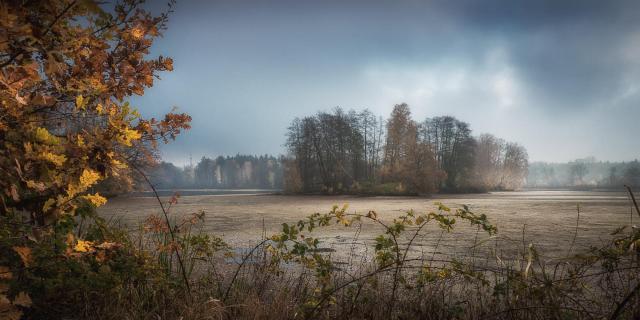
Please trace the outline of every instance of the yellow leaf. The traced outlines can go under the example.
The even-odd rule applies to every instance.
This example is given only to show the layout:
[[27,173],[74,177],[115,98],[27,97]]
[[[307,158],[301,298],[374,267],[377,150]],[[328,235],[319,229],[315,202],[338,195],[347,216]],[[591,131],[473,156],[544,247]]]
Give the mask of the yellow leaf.
[[123,163],[120,161],[116,159],[112,159],[111,164],[117,169],[126,169],[128,167],[127,164]]
[[145,32],[144,31],[141,27],[137,26],[133,28],[132,27],[131,34],[135,39],[141,39],[144,35]]
[[55,203],[56,202],[55,199],[51,198],[49,198],[45,203],[43,206],[43,212],[47,212]]
[[66,157],[67,156],[54,154],[50,152],[44,152],[41,154],[41,158],[45,160],[50,162],[59,167],[63,166],[66,161]]
[[74,250],[77,252],[86,252],[93,251],[93,242],[89,241],[82,240],[78,240],[77,244],[75,245]]
[[127,128],[125,128],[122,133],[119,137],[119,141],[125,145],[127,146],[131,146],[131,142],[134,140],[137,140],[141,138],[141,134],[139,131]]
[[72,183],[68,185],[67,191],[68,197],[72,197],[79,193],[83,192],[96,183],[102,178],[100,174],[94,170],[88,169],[84,169],[81,175],[78,183]]
[[20,246],[16,246],[12,248],[20,257],[24,265],[27,267],[31,264],[32,260],[31,249],[28,247]]
[[98,181],[101,177],[101,175],[97,172],[93,170],[89,169],[84,169],[82,174],[80,178],[80,188],[84,190],[98,182]]
[[85,105],[86,101],[84,101],[84,97],[81,95],[80,95],[76,97],[76,107],[79,109],[85,109]]
[[59,138],[50,134],[50,133],[46,128],[38,127],[37,129],[36,127],[35,137],[38,142],[45,144],[51,145],[55,145],[59,144]]
[[107,201],[108,200],[97,193],[93,194],[95,195],[86,195],[82,197],[84,198],[90,202],[96,207],[98,207],[104,205]]

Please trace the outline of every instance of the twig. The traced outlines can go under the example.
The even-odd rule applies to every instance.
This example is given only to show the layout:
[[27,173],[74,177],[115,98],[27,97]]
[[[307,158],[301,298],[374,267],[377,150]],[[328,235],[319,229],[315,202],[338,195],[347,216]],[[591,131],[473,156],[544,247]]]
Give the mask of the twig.
[[222,301],[225,302],[236,279],[239,273],[239,272],[244,265],[248,259],[250,257],[251,257],[254,251],[268,241],[272,240],[270,239],[265,239],[255,246],[252,249],[242,260],[240,264],[236,270],[223,297]]
[[[620,316],[626,305],[639,291],[640,293],[640,284],[639,282],[636,286],[625,298],[618,306],[610,318],[612,320],[616,319]],[[637,209],[637,204],[636,207]]]
[[580,206],[581,205],[577,204],[577,214],[576,225],[574,234],[568,253],[568,255],[570,255],[573,249],[577,236],[579,227],[580,215]]
[[[73,1],[59,14],[55,17],[53,21],[48,25],[44,32],[43,32],[41,37],[44,37],[52,28],[59,20],[62,16],[68,12],[76,3],[76,1]],[[3,68],[7,66],[13,62],[17,57],[28,52],[22,48],[20,48],[16,53],[12,55],[9,59],[1,64],[0,63],[0,68]]]
[[490,315],[486,318],[495,318],[503,314],[508,313],[512,313],[517,311],[521,311],[535,309],[552,309],[557,308],[565,310],[568,310],[580,313],[583,313],[584,311],[577,309],[569,307],[565,307],[545,306],[526,306],[524,307],[520,307],[508,309],[492,314],[494,315]]
[[630,195],[632,201],[635,207],[637,213],[640,217],[640,209],[637,203],[634,195],[630,186],[626,185],[625,186],[625,187],[628,191]]
[[58,14],[43,33],[43,36],[47,34],[58,21],[61,17],[65,15],[76,3],[78,1],[73,1],[59,14]]
[[[131,166],[140,174],[151,188],[163,212],[172,241],[175,245],[175,237],[173,229],[171,226],[167,211],[166,211],[157,191],[146,175],[136,166],[132,164]],[[184,265],[183,261],[179,252],[177,246],[173,246],[180,268],[182,275],[184,281],[188,291],[189,296],[191,297],[191,291],[189,282]]]

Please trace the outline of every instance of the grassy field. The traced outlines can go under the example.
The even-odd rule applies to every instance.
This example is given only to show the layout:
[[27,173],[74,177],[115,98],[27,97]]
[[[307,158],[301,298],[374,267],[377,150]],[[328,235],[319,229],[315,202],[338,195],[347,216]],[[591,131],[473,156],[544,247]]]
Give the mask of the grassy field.
[[[599,245],[608,239],[608,234],[617,227],[630,222],[633,217],[627,195],[621,192],[561,191],[526,191],[522,192],[498,192],[487,194],[453,195],[437,195],[431,198],[407,197],[302,196],[264,195],[204,195],[180,197],[177,204],[171,208],[172,215],[180,216],[201,210],[205,210],[205,230],[220,236],[235,247],[246,248],[281,229],[281,223],[293,223],[315,212],[328,212],[334,204],[341,206],[348,203],[350,212],[366,214],[370,210],[375,210],[383,220],[389,220],[411,209],[421,213],[436,210],[435,201],[454,208],[467,204],[476,214],[486,214],[491,222],[498,227],[498,236],[481,247],[493,246],[497,242],[501,250],[509,251],[522,248],[523,243],[533,243],[548,258],[565,257],[575,236],[574,250],[585,249],[592,245]],[[480,234],[476,237],[476,228],[461,222],[452,233],[442,233],[435,227],[415,242],[413,254],[433,254],[453,256],[474,254],[478,248],[469,251],[475,241],[486,239],[486,235]],[[359,256],[375,235],[385,232],[379,226],[364,222],[361,227],[349,227],[335,226],[318,231],[317,235],[323,242],[323,246],[335,250],[340,259],[346,251]],[[100,214],[110,217],[116,217],[133,229],[147,215],[160,212],[157,200],[151,197],[121,197],[110,200],[106,206],[100,209]]]

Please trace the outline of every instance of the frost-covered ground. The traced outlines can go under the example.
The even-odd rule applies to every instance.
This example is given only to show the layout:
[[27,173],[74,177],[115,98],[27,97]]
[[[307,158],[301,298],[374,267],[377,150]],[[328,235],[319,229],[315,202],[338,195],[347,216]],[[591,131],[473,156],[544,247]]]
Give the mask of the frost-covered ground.
[[[439,256],[469,256],[482,251],[493,250],[505,257],[533,242],[548,259],[565,256],[574,238],[579,207],[580,214],[578,231],[573,252],[602,244],[616,227],[631,223],[640,224],[638,215],[631,215],[630,202],[624,192],[544,191],[527,191],[522,192],[498,192],[489,194],[437,195],[431,198],[405,197],[302,196],[240,194],[234,195],[197,195],[180,197],[177,204],[171,208],[172,215],[182,216],[201,210],[205,211],[205,230],[223,237],[227,242],[236,247],[249,247],[261,240],[264,234],[268,236],[279,230],[283,222],[293,223],[314,212],[328,212],[333,205],[349,204],[348,212],[366,213],[374,209],[383,220],[389,220],[410,209],[420,212],[436,211],[435,202],[439,201],[453,208],[466,204],[476,213],[485,213],[498,228],[498,237],[485,241],[488,236],[460,220],[453,233],[443,234],[434,226],[425,229],[417,239],[411,254],[432,257],[434,252]],[[364,222],[361,227],[357,225],[351,227],[333,226],[313,233],[323,240],[323,246],[335,250],[338,259],[357,259],[366,252],[371,253],[372,238],[385,231],[372,222]],[[156,198],[128,196],[113,199],[98,211],[105,217],[117,217],[133,230],[148,214],[161,214]],[[474,248],[470,248],[474,242],[483,242]],[[484,259],[487,254],[476,254]]]

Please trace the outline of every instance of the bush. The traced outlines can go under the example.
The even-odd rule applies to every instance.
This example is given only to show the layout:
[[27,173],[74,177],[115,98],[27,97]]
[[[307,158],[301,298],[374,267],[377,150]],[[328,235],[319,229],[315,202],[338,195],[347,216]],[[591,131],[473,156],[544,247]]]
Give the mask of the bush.
[[163,119],[143,118],[126,100],[133,94],[142,95],[161,71],[171,71],[173,67],[171,58],[160,57],[147,59],[148,49],[166,26],[167,12],[155,17],[140,8],[141,0],[124,0],[105,10],[98,1],[6,1],[1,4],[0,87],[0,251],[0,311],[3,316],[15,318],[28,306],[26,315],[36,318],[53,317],[84,317],[95,306],[118,294],[127,286],[146,285],[158,276],[154,267],[128,240],[128,236],[95,217],[94,210],[107,200],[93,188],[106,178],[117,187],[131,187],[134,172],[154,162],[158,141],[167,142],[189,126],[190,117],[185,114],[169,113]]

